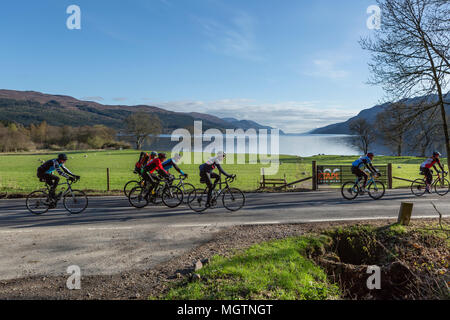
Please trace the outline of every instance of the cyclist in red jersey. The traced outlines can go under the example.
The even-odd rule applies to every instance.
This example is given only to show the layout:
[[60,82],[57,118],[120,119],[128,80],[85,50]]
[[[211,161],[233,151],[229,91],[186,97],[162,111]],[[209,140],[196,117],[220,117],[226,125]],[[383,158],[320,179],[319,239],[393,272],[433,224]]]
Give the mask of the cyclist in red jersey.
[[433,174],[431,168],[433,168],[437,171],[438,171],[435,165],[438,164],[442,172],[444,172],[444,169],[439,159],[441,155],[438,151],[433,151],[433,156],[424,161],[421,165],[420,168],[421,173],[426,176],[426,191],[427,193],[431,193],[430,189],[433,178],[432,174]]
[[[142,175],[147,182],[151,184],[150,193],[154,187],[156,187],[161,179],[159,176],[170,180],[174,177],[168,173],[164,168],[162,164],[165,161],[166,157],[165,153],[159,153],[157,158],[155,158],[148,163],[141,171]],[[159,175],[154,174],[155,170]]]

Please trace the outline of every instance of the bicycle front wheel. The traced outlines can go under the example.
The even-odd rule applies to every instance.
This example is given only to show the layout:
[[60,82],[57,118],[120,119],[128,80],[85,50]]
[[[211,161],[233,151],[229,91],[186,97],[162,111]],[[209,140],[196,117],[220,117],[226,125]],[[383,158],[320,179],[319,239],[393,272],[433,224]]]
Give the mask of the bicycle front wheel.
[[189,183],[184,183],[182,190],[184,195],[183,200],[184,198],[184,203],[187,204],[188,202],[189,197],[187,196],[193,191],[195,191],[195,186]]
[[379,200],[380,199],[384,196],[385,192],[385,188],[384,184],[380,181],[374,181],[370,183],[367,190],[370,197],[375,200]]
[[444,178],[436,182],[435,187],[434,187],[437,194],[441,196],[444,196],[449,193],[450,189],[450,185],[448,180]]
[[126,197],[128,198],[129,194],[132,189],[136,187],[143,186],[139,181],[133,180],[135,181],[130,181],[125,184],[123,191]]
[[416,179],[411,185],[411,191],[414,195],[419,197],[424,195],[424,194],[426,190],[426,184],[424,180],[422,179]]
[[71,190],[66,194],[64,195],[63,204],[66,210],[72,214],[79,214],[81,213],[87,208],[88,204],[88,199],[86,195],[83,191],[79,190]]
[[146,189],[142,187],[135,187],[129,192],[128,199],[130,204],[134,207],[139,209],[143,208],[148,205],[148,197]]
[[236,188],[229,188],[223,192],[222,202],[225,208],[230,211],[234,212],[239,210],[244,206],[245,202],[245,197],[244,193],[240,190]]
[[183,193],[181,189],[178,187],[173,185],[169,187],[164,189],[161,197],[163,202],[167,207],[171,208],[175,208],[179,206],[182,203],[183,199]]
[[200,213],[206,210],[207,194],[207,189],[203,190],[204,189],[194,189],[189,193],[187,202],[190,209],[198,213]]
[[353,182],[350,181],[345,183],[344,184],[341,189],[341,193],[344,198],[348,200],[352,200],[356,198],[358,195],[360,191],[360,189],[358,185]]
[[36,215],[40,215],[47,212],[49,209],[49,199],[48,194],[43,191],[34,191],[27,196],[26,202],[26,206],[28,210],[32,213]]

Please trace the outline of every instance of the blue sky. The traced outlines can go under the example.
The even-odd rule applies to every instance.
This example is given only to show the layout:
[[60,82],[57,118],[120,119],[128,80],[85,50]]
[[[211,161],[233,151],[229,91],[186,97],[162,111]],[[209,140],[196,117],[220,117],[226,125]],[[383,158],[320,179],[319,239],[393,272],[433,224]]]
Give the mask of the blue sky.
[[[367,85],[369,55],[359,48],[358,39],[373,32],[366,27],[367,9],[375,1],[359,0],[282,0],[132,0],[128,1],[78,0],[51,0],[31,1],[15,0],[2,3],[0,9],[0,35],[3,45],[0,55],[0,89],[31,90],[47,93],[68,95],[107,104],[150,104],[176,111],[206,112],[218,116],[253,120],[280,128],[288,132],[301,132],[346,119],[363,109],[376,105],[383,96],[382,89]],[[81,30],[70,30],[66,27],[67,7],[74,4],[81,8]]]

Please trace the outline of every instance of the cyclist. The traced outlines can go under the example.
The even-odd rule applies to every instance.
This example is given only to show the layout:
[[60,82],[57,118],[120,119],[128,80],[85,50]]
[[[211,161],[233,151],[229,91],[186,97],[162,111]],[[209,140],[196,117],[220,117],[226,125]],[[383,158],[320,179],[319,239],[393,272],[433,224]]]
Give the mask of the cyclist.
[[43,164],[37,169],[37,176],[41,182],[46,182],[50,187],[50,195],[49,193],[51,199],[56,200],[55,191],[59,183],[60,178],[53,174],[53,171],[57,171],[59,175],[60,175],[72,181],[79,180],[80,176],[75,175],[68,170],[64,165],[68,158],[66,154],[59,154],[58,158],[47,161]]
[[374,155],[372,152],[368,152],[366,156],[362,156],[358,159],[352,163],[352,165],[351,172],[356,175],[358,179],[358,184],[363,178],[364,180],[363,185],[361,191],[363,192],[367,191],[365,189],[368,179],[368,175],[365,171],[361,170],[364,166],[365,167],[375,174],[376,173],[377,174],[380,172],[372,165],[373,157],[374,159]]
[[426,179],[426,191],[427,193],[431,193],[430,189],[433,178],[433,173],[431,169],[432,168],[433,168],[437,171],[438,171],[435,165],[437,163],[441,169],[442,172],[444,172],[444,169],[441,163],[439,158],[441,155],[438,151],[434,151],[432,157],[431,157],[426,160],[421,164],[420,169],[421,174],[425,175]]
[[172,158],[162,163],[163,168],[164,168],[168,173],[171,168],[174,168],[177,172],[186,177],[188,177],[188,175],[181,170],[176,163],[181,159],[181,158],[180,154],[176,153]]
[[168,173],[164,168],[162,164],[166,158],[166,153],[159,153],[157,158],[155,158],[148,163],[141,171],[142,176],[143,176],[147,183],[150,183],[150,187],[149,191],[151,192],[159,183],[160,179],[158,175],[154,174],[155,171],[161,176],[166,179],[173,180],[173,176]]
[[[217,167],[218,171],[228,177],[235,177],[235,175],[231,175],[225,172],[220,163],[223,161],[226,155],[223,151],[219,151],[216,157],[212,157],[205,163],[199,166],[200,172],[200,182],[206,184],[208,188],[207,200],[206,207],[209,207],[212,193],[219,180],[220,176],[212,171]],[[215,179],[214,184],[212,183],[212,179]]]
[[154,151],[153,150],[150,154],[148,153],[141,152],[139,160],[136,164],[135,167],[135,173],[140,173],[141,169],[142,169],[147,165],[154,159],[156,158],[158,154]]

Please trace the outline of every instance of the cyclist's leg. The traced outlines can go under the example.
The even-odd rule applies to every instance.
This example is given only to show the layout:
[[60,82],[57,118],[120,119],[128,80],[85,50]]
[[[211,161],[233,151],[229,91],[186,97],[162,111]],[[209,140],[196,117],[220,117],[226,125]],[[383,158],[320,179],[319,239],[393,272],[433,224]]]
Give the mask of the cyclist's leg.
[[201,179],[203,182],[204,180],[206,184],[208,189],[207,200],[207,206],[210,202],[212,193],[214,187],[211,178],[211,173],[205,172],[203,173],[201,173]]
[[431,170],[428,168],[422,168],[424,169],[423,171],[425,175],[426,179],[426,190],[429,192],[431,188],[431,185],[433,178]]

